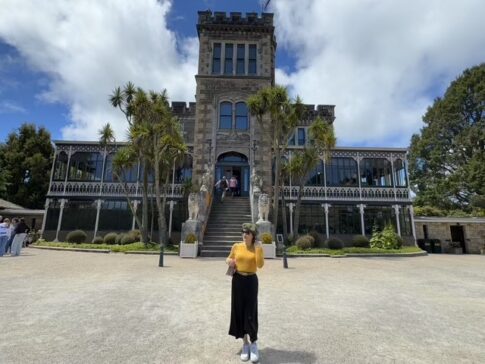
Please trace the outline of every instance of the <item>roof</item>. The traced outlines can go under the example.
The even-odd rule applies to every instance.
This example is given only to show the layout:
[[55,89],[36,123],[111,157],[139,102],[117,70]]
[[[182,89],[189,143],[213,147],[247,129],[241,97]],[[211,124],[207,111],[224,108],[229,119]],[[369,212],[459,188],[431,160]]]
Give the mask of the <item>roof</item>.
[[453,216],[448,217],[420,216],[415,216],[414,218],[415,222],[425,223],[429,222],[430,223],[442,223],[465,224],[474,223],[485,224],[485,218],[481,217],[451,217]]
[[7,209],[23,209],[23,207],[21,206],[10,202],[2,199],[0,199],[0,210]]
[[20,208],[22,209],[6,209],[0,210],[0,214],[12,216],[19,216],[19,217],[31,215],[42,215],[44,214],[44,210],[34,209],[26,209]]

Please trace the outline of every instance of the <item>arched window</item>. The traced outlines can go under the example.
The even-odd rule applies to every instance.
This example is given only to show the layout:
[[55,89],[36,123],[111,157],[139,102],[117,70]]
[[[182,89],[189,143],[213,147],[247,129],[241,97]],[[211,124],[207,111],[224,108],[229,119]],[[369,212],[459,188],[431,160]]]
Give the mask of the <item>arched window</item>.
[[232,127],[232,104],[229,102],[222,102],[220,105],[219,127],[221,129],[231,129]]
[[240,102],[236,103],[236,121],[235,126],[236,124],[236,129],[245,130],[249,129],[248,128],[248,112],[246,104],[243,102]]
[[103,157],[100,153],[76,152],[71,157],[69,169],[69,180],[88,181],[100,181],[102,173]]
[[407,185],[406,178],[406,172],[404,164],[402,160],[400,159],[396,159],[394,163],[394,173],[395,183],[397,187],[404,187]]
[[392,178],[391,163],[387,159],[381,158],[365,158],[360,161],[361,183],[362,186],[368,186],[391,187],[392,185]]
[[54,181],[62,181],[64,180],[66,176],[67,166],[68,157],[66,153],[64,152],[60,152],[57,157],[56,159],[53,178]]
[[356,161],[352,158],[344,157],[333,157],[330,162],[330,163],[326,165],[326,170],[327,186],[340,186],[353,187],[358,186],[358,181],[357,177],[358,173],[357,165]]

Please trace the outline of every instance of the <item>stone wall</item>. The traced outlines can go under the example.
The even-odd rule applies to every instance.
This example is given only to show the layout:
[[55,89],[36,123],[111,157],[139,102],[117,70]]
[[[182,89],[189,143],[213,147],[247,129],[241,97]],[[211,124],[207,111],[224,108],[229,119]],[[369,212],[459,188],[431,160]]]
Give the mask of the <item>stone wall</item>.
[[[443,252],[448,252],[450,241],[452,240],[450,227],[458,224],[455,223],[447,222],[425,222],[415,221],[417,239],[424,239],[423,225],[427,226],[429,239],[437,239],[441,240]],[[479,254],[482,247],[485,242],[485,223],[459,223],[463,227],[465,239],[465,245],[468,253]]]

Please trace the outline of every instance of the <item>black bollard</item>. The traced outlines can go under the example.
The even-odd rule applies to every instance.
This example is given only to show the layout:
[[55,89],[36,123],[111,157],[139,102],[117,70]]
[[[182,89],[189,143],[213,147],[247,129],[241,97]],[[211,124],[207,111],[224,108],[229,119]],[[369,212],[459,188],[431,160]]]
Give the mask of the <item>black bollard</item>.
[[164,265],[164,254],[163,245],[161,245],[160,250],[159,263],[159,267],[163,267]]
[[286,247],[285,245],[283,252],[283,267],[286,269],[288,269],[288,265],[286,251]]

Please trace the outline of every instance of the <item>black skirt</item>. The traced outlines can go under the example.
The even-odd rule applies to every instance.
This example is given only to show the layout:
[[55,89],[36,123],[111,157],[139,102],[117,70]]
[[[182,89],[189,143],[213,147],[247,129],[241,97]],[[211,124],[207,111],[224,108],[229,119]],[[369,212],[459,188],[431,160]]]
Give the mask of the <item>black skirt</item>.
[[257,300],[258,292],[258,279],[256,274],[247,276],[244,276],[236,272],[233,276],[232,281],[231,310],[231,319],[229,331],[229,335],[233,335],[236,339],[243,338],[244,334],[248,334],[251,342],[255,342],[257,339],[258,327],[258,304]]

